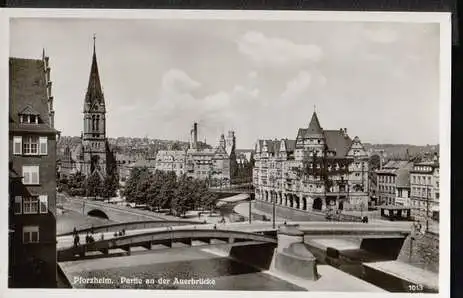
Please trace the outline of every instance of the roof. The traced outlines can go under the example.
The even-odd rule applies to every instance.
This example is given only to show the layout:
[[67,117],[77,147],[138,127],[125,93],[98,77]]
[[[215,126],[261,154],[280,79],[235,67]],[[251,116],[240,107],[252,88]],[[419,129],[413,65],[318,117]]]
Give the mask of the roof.
[[389,160],[383,167],[383,169],[397,169],[406,168],[411,168],[413,165],[410,161],[404,160]]
[[294,151],[296,143],[296,141],[294,140],[290,140],[286,139],[280,140],[274,139],[276,140],[259,140],[260,146],[262,149],[265,141],[267,144],[269,154],[270,153],[276,153],[280,152],[281,141],[285,142],[286,150],[286,152],[290,152]]
[[93,55],[88,85],[86,94],[85,99],[85,103],[88,103],[92,108],[92,105],[97,103],[103,105],[104,105],[104,96],[102,91],[97,62],[95,46],[95,42],[94,44]]
[[305,132],[305,136],[322,135],[323,133],[323,129],[322,129],[317,115],[315,111],[314,111],[312,115],[311,121],[310,121],[308,129]]
[[341,157],[346,156],[349,149],[352,143],[352,141],[349,137],[339,130],[325,130],[324,133],[326,144],[328,148],[329,151],[335,151],[337,156]]
[[[54,128],[50,126],[47,86],[45,71],[45,65],[43,60],[17,58],[9,58],[10,89],[9,96],[9,105],[10,117],[12,121],[9,125],[10,130],[21,131],[56,132]],[[19,124],[19,114],[24,112],[30,112],[35,115],[39,115],[39,124]]]
[[397,169],[396,176],[397,174],[396,186],[399,187],[405,188],[410,187],[410,170],[408,169],[399,169],[398,171]]
[[155,160],[149,159],[151,160],[138,160],[135,162],[129,165],[131,167],[145,167],[149,168],[151,167],[155,167]]
[[253,153],[254,151],[254,149],[235,149],[235,153],[238,154]]

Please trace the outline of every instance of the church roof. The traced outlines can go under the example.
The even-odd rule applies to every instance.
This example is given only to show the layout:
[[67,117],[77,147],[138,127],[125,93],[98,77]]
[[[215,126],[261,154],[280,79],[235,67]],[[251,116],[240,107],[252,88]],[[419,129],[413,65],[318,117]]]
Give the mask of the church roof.
[[98,67],[96,55],[95,44],[94,40],[94,45],[92,61],[89,79],[87,90],[85,98],[85,104],[88,104],[91,110],[93,105],[98,103],[104,106],[104,97],[102,89],[100,80]]

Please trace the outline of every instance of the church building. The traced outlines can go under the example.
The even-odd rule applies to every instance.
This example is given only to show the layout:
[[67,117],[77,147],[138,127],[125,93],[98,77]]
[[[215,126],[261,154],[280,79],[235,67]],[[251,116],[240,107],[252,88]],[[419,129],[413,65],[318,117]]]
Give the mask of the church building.
[[84,115],[83,120],[83,131],[81,135],[81,144],[78,150],[77,159],[77,167],[81,173],[88,177],[89,175],[98,174],[101,179],[114,172],[116,163],[114,155],[110,149],[106,134],[106,111],[105,100],[100,80],[96,55],[95,38],[94,36],[93,54],[87,90],[84,101],[83,111]]

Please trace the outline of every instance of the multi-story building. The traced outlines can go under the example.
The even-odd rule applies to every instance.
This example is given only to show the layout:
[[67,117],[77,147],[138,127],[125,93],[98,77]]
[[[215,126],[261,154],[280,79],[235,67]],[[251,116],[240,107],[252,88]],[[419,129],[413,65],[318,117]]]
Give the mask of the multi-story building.
[[[409,161],[405,160],[390,160],[381,169],[376,171],[377,175],[377,193],[379,200],[380,205],[396,205],[397,188],[398,176],[400,172],[403,175],[409,175],[409,170],[413,167],[413,163]],[[403,184],[403,180],[402,178],[401,184]]]
[[366,209],[369,201],[368,183],[369,159],[358,136],[351,140],[347,133],[347,129],[331,130],[325,130],[321,127],[316,113],[314,111],[308,128],[299,128],[296,140],[258,140],[255,149],[255,165],[253,171],[253,181],[256,199],[261,202],[270,204],[274,202],[278,205],[304,211],[332,209]]
[[200,148],[198,141],[198,125],[194,123],[191,133],[190,147],[185,150],[159,150],[156,156],[156,170],[175,172],[177,176],[185,175],[197,179],[208,180],[211,186],[220,186],[229,185],[231,180],[230,163],[230,155],[234,155],[235,141],[235,137],[233,132],[229,132],[229,137],[227,140],[222,133],[217,147],[212,149]]
[[44,53],[41,60],[30,59],[10,58],[9,63],[10,88],[9,93],[9,231],[9,287],[55,287],[57,267],[56,240],[56,143],[58,132],[54,127],[54,120],[53,97],[51,93],[52,84],[50,77],[49,59]]
[[157,152],[156,159],[156,164],[155,166],[157,170],[166,171],[171,171],[176,173],[177,177],[181,176],[186,173],[185,169],[186,163],[186,151],[180,150],[162,150]]
[[410,173],[411,201],[411,205],[414,215],[418,218],[424,219],[427,218],[433,218],[438,220],[439,216],[439,201],[440,197],[439,184],[439,163],[436,156],[435,161],[415,163]]

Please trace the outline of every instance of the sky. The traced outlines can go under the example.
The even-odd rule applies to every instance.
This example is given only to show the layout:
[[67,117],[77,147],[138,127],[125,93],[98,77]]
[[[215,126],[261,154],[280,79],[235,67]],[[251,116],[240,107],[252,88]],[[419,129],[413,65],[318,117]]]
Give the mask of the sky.
[[351,138],[358,136],[362,142],[378,143],[435,144],[439,143],[439,25],[431,23],[405,23],[250,20],[182,20],[178,19],[148,20],[84,19],[12,19],[10,29],[10,57],[40,59],[43,47],[50,59],[55,112],[55,127],[67,136],[79,136],[83,128],[83,103],[88,81],[93,48],[93,34],[96,34],[96,53],[107,110],[107,137],[144,137],[188,141],[193,121],[198,123],[200,139],[215,146],[221,134],[234,129],[238,148],[252,148],[258,139],[290,138],[295,140],[299,128],[307,127],[315,109],[323,129],[346,128]]

